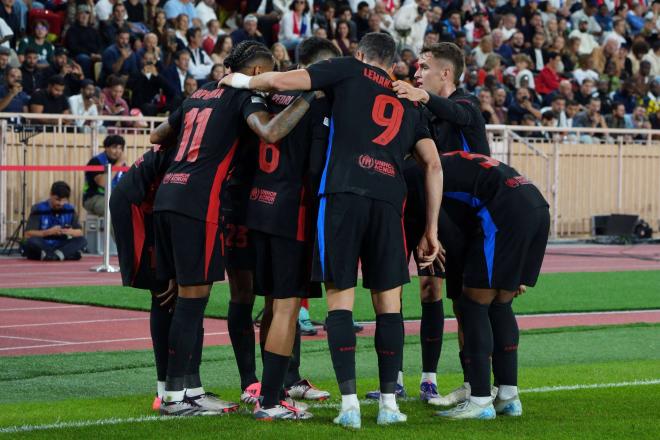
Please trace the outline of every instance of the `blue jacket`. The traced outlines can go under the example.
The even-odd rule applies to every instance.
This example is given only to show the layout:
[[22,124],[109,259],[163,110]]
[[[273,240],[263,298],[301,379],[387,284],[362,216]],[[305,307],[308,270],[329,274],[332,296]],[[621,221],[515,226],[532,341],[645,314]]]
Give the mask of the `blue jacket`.
[[[53,211],[47,199],[32,206],[28,223],[27,230],[46,230],[54,226],[69,227],[79,228],[79,226],[74,206],[70,204],[65,204],[61,210],[57,211]],[[50,245],[56,244],[59,240],[45,237],[45,241]]]

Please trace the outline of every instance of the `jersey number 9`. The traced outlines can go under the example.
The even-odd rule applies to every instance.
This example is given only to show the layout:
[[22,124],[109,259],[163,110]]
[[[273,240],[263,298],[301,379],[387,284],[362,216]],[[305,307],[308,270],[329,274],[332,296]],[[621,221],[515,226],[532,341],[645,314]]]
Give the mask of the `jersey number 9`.
[[372,110],[372,120],[378,125],[386,128],[382,133],[371,141],[382,146],[388,145],[398,133],[400,129],[402,120],[404,113],[404,109],[401,103],[397,98],[387,95],[381,94],[376,96]]

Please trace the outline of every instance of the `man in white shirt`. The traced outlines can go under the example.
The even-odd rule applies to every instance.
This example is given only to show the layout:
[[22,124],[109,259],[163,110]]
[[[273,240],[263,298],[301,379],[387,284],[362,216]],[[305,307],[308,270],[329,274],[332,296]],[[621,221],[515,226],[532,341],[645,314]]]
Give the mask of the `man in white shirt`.
[[[96,88],[92,80],[88,79],[84,79],[81,84],[80,94],[72,96],[68,98],[71,114],[82,116],[97,116],[99,113],[96,101]],[[95,126],[98,127],[102,126],[102,121],[98,120],[93,120],[77,119],[74,124],[79,128]]]
[[541,109],[541,113],[544,114],[548,111],[552,111],[554,113],[556,120],[556,127],[570,127],[565,111],[566,103],[566,99],[560,95],[556,95],[552,100],[550,106]]
[[589,25],[589,20],[582,18],[579,23],[579,28],[572,31],[569,35],[569,39],[577,36],[580,40],[580,46],[578,50],[578,54],[591,54],[595,48],[600,47],[593,35],[587,32]]
[[203,0],[198,3],[196,7],[197,15],[201,22],[204,29],[212,19],[218,19],[216,11],[216,4],[215,0]]
[[613,30],[605,34],[601,43],[605,44],[609,40],[613,40],[617,42],[617,50],[622,44],[626,44],[626,40],[625,36],[626,30],[626,21],[616,16],[613,21]]
[[587,32],[598,35],[602,32],[602,28],[597,21],[594,16],[596,11],[596,6],[590,2],[586,2],[586,9],[581,9],[575,12],[571,16],[571,20],[575,29],[584,19],[587,23]]
[[517,31],[516,27],[517,19],[516,15],[512,13],[507,13],[502,19],[501,24],[499,29],[502,33],[504,41],[508,41],[515,33]]
[[202,48],[202,43],[203,39],[201,29],[197,28],[192,28],[188,30],[186,35],[188,43],[187,51],[190,55],[190,62],[188,70],[189,74],[199,81],[205,80],[208,76],[213,66],[213,62],[210,57]]
[[428,25],[428,21],[426,14],[430,4],[430,0],[416,0],[415,3],[410,3],[403,6],[398,10],[394,17],[394,31],[393,36],[399,44],[405,44],[412,47],[415,53],[419,53],[423,45],[424,37]]

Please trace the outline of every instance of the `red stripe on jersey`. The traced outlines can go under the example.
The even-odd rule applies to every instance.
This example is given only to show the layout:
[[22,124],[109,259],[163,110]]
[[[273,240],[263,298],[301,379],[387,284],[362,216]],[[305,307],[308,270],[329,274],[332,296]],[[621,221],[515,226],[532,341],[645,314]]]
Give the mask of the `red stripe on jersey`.
[[223,183],[227,175],[229,167],[232,161],[238,143],[237,139],[226,156],[218,166],[210,192],[206,220],[205,255],[204,279],[208,278],[208,270],[215,242],[218,227],[220,208],[220,195]]
[[299,206],[297,224],[297,228],[296,241],[305,241],[306,237],[306,226],[307,222],[306,209],[306,195],[305,186],[303,185],[301,189],[300,201]]
[[405,197],[403,201],[401,222],[403,237],[403,242],[404,246],[405,258],[408,258],[408,249],[406,239],[405,226],[404,222],[405,212],[406,203],[406,199]]
[[139,271],[145,240],[145,235],[144,212],[136,204],[131,204],[131,216],[133,231],[133,249],[134,253],[133,268],[133,277],[132,282],[134,282]]

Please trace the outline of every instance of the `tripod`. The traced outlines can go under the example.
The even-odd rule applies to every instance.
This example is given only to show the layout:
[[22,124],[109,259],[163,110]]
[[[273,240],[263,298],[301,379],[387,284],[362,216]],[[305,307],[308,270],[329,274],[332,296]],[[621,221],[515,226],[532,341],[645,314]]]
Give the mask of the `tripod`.
[[[20,249],[20,242],[24,234],[27,223],[26,216],[26,200],[27,184],[26,171],[23,169],[21,180],[21,199],[22,203],[21,214],[21,219],[18,225],[5,244],[2,251],[3,255],[9,255],[12,253],[14,245],[18,245],[18,249]],[[13,131],[19,133],[19,139],[22,145],[23,159],[22,163],[24,167],[27,165],[27,152],[28,140],[40,133],[35,128],[30,126],[16,125]]]

